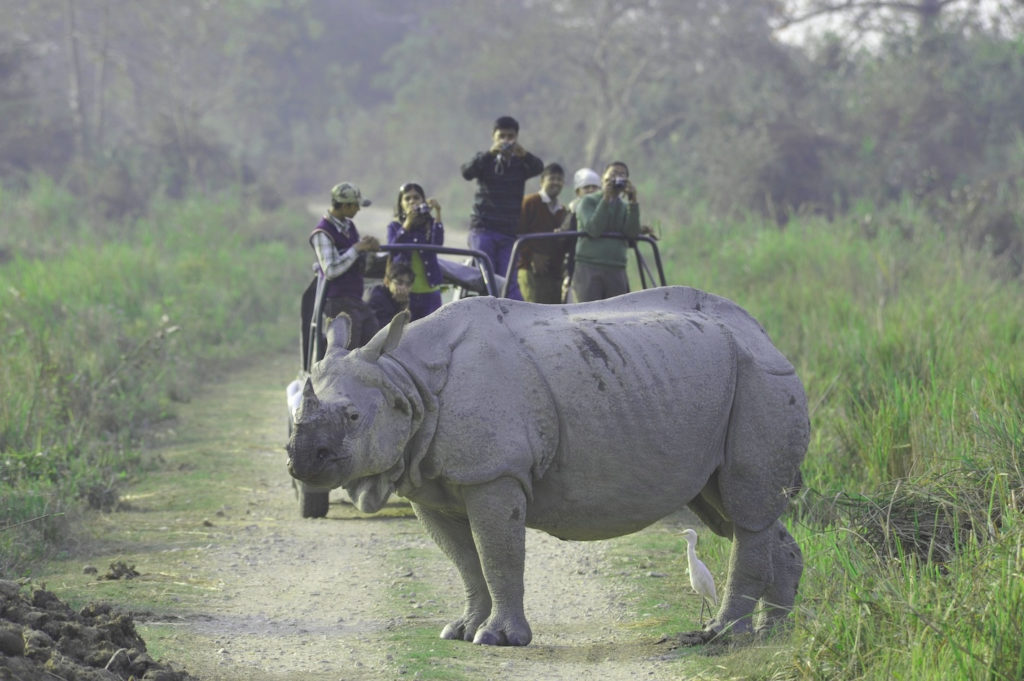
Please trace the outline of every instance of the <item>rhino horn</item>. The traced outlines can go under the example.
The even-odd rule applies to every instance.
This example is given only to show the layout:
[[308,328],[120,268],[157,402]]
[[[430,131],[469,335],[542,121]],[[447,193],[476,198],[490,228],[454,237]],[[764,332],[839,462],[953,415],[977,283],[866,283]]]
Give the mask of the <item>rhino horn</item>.
[[329,320],[326,332],[327,345],[326,352],[330,352],[336,348],[344,349],[348,348],[350,342],[352,323],[351,319],[347,313],[341,313]]
[[299,407],[299,411],[307,417],[320,409],[321,405],[319,398],[316,396],[311,379],[308,376],[303,387],[301,401]]
[[411,316],[409,310],[401,310],[392,320],[389,324],[378,332],[360,351],[360,357],[368,361],[376,361],[382,354],[394,350],[398,345],[406,325],[409,321]]

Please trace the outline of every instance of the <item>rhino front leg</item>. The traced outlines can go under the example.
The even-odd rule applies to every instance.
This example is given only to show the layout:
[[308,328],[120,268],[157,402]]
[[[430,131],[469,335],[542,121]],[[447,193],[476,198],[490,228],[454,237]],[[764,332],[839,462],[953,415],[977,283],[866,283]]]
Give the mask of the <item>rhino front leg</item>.
[[463,489],[463,496],[472,533],[492,603],[491,614],[477,631],[473,640],[477,644],[526,646],[532,640],[532,633],[523,611],[524,581],[526,496],[518,481],[508,478],[502,478],[486,484],[470,486]]
[[473,641],[479,627],[491,613],[491,599],[480,563],[468,520],[430,509],[413,503],[413,509],[432,538],[455,565],[461,576],[466,594],[466,606],[461,617],[445,626],[441,634],[441,639]]

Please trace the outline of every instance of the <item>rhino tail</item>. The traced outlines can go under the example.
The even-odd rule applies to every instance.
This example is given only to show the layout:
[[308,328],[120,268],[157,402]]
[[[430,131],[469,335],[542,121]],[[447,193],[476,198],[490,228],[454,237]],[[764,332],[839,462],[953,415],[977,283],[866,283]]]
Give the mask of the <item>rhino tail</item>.
[[794,479],[788,487],[784,488],[784,491],[787,497],[791,499],[795,498],[803,489],[803,480],[801,470],[797,468]]

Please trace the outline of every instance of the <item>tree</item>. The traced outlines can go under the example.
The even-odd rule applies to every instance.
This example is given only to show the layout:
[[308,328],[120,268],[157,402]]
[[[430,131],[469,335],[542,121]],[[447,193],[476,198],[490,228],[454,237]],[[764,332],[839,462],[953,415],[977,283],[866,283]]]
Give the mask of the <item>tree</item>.
[[[41,93],[44,84],[36,76],[40,62],[44,60],[39,46],[22,35],[0,29],[0,122],[0,179],[8,183],[21,183],[34,172],[57,173],[71,161],[73,148],[71,124],[66,109],[59,107],[49,111],[43,104]],[[47,144],[41,144],[39,140],[47,140]]]
[[1018,24],[1024,13],[1021,3],[1006,0],[782,0],[783,9],[774,23],[779,31],[809,24],[815,24],[840,34],[846,34],[859,41],[869,36],[885,39],[902,38],[911,35],[923,38],[945,31],[961,32],[995,27],[1005,20]]

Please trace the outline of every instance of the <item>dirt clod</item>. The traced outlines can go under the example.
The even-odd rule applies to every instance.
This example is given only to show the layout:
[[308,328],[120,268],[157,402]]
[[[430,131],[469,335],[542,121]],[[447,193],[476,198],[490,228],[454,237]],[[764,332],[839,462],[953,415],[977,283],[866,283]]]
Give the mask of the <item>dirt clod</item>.
[[104,575],[97,578],[100,580],[106,580],[131,579],[140,576],[140,573],[136,571],[134,565],[129,566],[124,561],[115,561],[111,563],[108,572]]
[[120,499],[118,491],[112,487],[96,484],[84,492],[84,496],[89,508],[96,510],[100,510],[108,513],[119,509],[119,501]]
[[77,613],[50,592],[39,588],[33,590],[30,597],[25,597],[18,582],[0,581],[0,668],[0,678],[12,678],[21,681],[52,681],[56,678],[73,679],[80,681],[126,681],[130,679],[159,679],[163,681],[189,681],[195,677],[157,662],[146,652],[146,644],[136,631],[132,617],[103,604],[90,604]]
[[727,644],[736,638],[729,634],[716,632],[707,630],[696,630],[662,637],[657,643],[660,644],[665,643],[669,644],[669,650],[688,647],[712,645],[722,645]]

